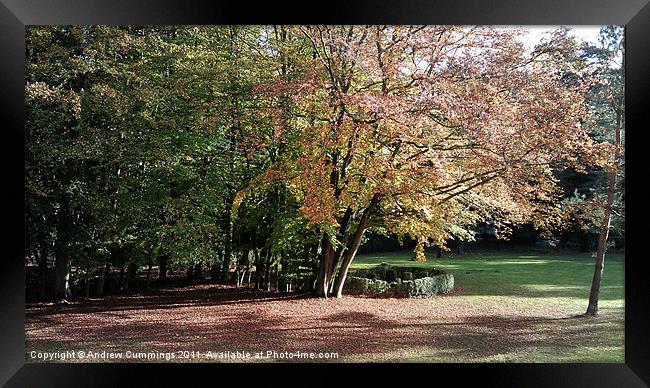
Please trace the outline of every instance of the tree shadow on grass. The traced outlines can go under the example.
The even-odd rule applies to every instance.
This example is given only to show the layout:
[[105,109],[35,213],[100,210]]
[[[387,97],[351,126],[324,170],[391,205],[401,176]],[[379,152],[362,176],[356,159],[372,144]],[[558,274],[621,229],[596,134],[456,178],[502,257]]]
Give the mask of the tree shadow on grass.
[[136,293],[125,295],[114,295],[101,298],[91,298],[68,304],[34,303],[26,305],[26,317],[44,316],[56,313],[108,313],[119,311],[158,309],[170,309],[186,307],[205,307],[219,305],[254,303],[269,301],[294,300],[305,299],[311,296],[307,293],[284,293],[260,291],[253,288],[242,287],[238,288],[228,286],[208,285],[207,286],[163,289],[155,291]]
[[[177,304],[157,306],[156,298],[140,303],[139,311],[129,310],[125,303],[93,310],[82,306],[65,306],[76,311],[55,311],[46,316],[35,314],[28,316],[28,349],[87,349],[123,351],[127,350],[171,352],[182,350],[208,352],[247,350],[253,352],[337,352],[341,358],[328,361],[424,361],[447,362],[508,361],[597,361],[618,360],[623,344],[623,310],[610,310],[602,317],[569,316],[556,318],[470,315],[456,318],[441,316],[428,318],[406,310],[399,313],[378,313],[382,301],[351,298],[344,307],[339,301],[303,300],[296,305],[292,301],[307,298],[298,295],[276,298],[241,289],[234,292],[223,290],[213,303],[196,304],[195,299],[181,303],[180,297],[173,300]],[[272,359],[269,361],[326,361],[303,359]],[[597,349],[599,353],[592,355],[584,354],[583,349]],[[346,310],[357,303],[361,304],[358,310]]]

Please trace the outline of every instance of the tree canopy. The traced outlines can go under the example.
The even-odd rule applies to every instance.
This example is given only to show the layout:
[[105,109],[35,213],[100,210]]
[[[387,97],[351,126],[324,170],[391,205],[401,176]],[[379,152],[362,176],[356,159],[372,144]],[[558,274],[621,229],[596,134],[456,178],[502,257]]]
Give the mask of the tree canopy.
[[340,294],[348,269],[368,229],[417,239],[416,259],[422,259],[425,245],[444,246],[449,239],[471,240],[476,223],[491,221],[505,235],[514,225],[530,222],[543,229],[554,228],[562,218],[562,189],[556,173],[569,168],[582,173],[596,166],[611,168],[612,146],[592,132],[592,108],[595,75],[580,55],[586,52],[563,28],[548,36],[531,51],[525,50],[517,30],[486,27],[440,26],[173,26],[156,27],[56,26],[27,28],[26,137],[27,256],[47,269],[49,256],[55,259],[58,296],[68,294],[70,266],[74,264],[86,278],[103,276],[107,266],[178,265],[208,264],[215,273],[225,274],[234,266],[250,272],[253,264],[268,288],[272,273],[283,278],[315,276],[318,295]]

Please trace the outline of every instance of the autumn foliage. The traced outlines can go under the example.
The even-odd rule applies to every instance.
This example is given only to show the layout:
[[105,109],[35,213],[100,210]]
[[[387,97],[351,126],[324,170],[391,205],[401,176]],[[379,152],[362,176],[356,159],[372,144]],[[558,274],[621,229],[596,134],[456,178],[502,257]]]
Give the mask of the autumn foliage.
[[583,123],[587,113],[584,95],[591,80],[572,65],[571,56],[576,44],[561,29],[528,53],[517,38],[518,31],[483,27],[437,26],[415,27],[346,27],[314,26],[285,28],[285,42],[303,41],[313,54],[312,58],[287,50],[281,60],[294,64],[292,74],[280,74],[275,81],[258,86],[257,91],[266,97],[269,105],[262,113],[275,120],[276,136],[290,142],[291,150],[258,181],[281,180],[300,199],[302,216],[323,231],[321,262],[317,287],[321,296],[340,291],[350,264],[366,229],[379,226],[399,235],[408,235],[418,240],[418,252],[431,242],[443,247],[450,238],[465,239],[471,236],[470,228],[479,221],[493,221],[501,233],[507,233],[509,225],[532,221],[542,228],[561,220],[555,171],[570,167],[579,171],[587,165],[605,163],[609,149],[592,141]]
[[69,297],[70,282],[101,285],[116,265],[125,279],[134,277],[143,266],[161,268],[162,281],[169,266],[210,268],[212,281],[226,281],[234,267],[258,271],[258,287],[268,290],[279,278],[304,285],[317,264],[315,288],[320,296],[340,295],[346,275],[367,230],[416,239],[415,260],[425,260],[424,249],[432,243],[444,249],[450,240],[472,240],[477,222],[491,222],[503,238],[515,224],[532,222],[541,230],[550,230],[567,223],[556,172],[569,168],[580,173],[595,165],[613,169],[612,147],[591,138],[587,93],[597,80],[579,57],[581,50],[565,29],[558,29],[529,51],[519,38],[525,31],[479,26],[57,26],[26,29],[26,256],[41,268],[42,285],[47,283],[48,267],[55,266],[56,299]]

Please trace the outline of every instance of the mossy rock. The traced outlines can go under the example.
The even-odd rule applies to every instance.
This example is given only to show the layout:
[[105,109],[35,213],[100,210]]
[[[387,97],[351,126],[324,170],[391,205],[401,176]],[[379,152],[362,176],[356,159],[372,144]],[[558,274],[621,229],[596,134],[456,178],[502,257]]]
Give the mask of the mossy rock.
[[407,281],[394,282],[390,284],[390,290],[393,296],[400,297],[410,297],[414,295],[416,287],[414,281],[410,280],[405,280]]
[[381,280],[373,280],[368,278],[364,278],[355,276],[347,276],[344,286],[345,290],[351,293],[378,295],[384,293],[389,287],[388,282]]
[[368,292],[374,295],[376,295],[383,294],[389,287],[387,282],[383,280],[374,280],[369,284],[368,288]]
[[368,292],[369,284],[373,281],[369,279],[364,277],[351,276],[347,276],[345,282],[344,287],[348,292],[353,293],[364,293]]
[[390,295],[398,297],[424,297],[451,291],[454,286],[454,279],[453,275],[444,271],[432,269],[428,271],[424,269],[416,267],[393,267],[383,262],[382,264],[371,269],[359,270],[352,273],[347,277],[344,289],[350,293],[358,293],[372,295]]

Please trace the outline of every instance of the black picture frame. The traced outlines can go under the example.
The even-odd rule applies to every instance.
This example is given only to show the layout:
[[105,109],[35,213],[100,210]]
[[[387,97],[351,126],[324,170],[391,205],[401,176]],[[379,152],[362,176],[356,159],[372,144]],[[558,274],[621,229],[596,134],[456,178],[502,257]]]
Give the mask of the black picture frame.
[[[321,364],[315,365],[240,365],[98,364],[47,364],[25,363],[25,293],[24,242],[24,163],[24,83],[25,25],[106,24],[110,25],[191,24],[461,24],[530,25],[598,25],[613,24],[626,25],[626,125],[632,137],[626,140],[626,161],[632,161],[625,174],[644,169],[634,161],[640,137],[648,123],[650,73],[647,69],[650,58],[650,5],[647,0],[543,0],[505,0],[495,1],[465,0],[353,1],[334,0],[310,4],[296,1],[252,3],[239,1],[111,0],[0,0],[0,86],[1,96],[5,194],[11,194],[4,202],[5,209],[14,211],[5,220],[5,247],[0,282],[0,383],[9,386],[116,386],[134,382],[134,376],[146,377],[146,385],[166,385],[174,375],[185,377],[185,386],[199,372],[212,383],[227,383],[224,376],[245,377],[242,383],[251,384],[253,379],[277,378],[298,368],[309,374],[301,384],[307,384],[328,369],[322,380],[326,383],[336,373],[348,370],[364,380],[381,380],[392,375],[407,384],[419,375],[451,378],[454,385],[473,381],[482,385],[530,387],[641,387],[650,385],[650,341],[649,337],[650,286],[643,267],[647,259],[628,250],[629,246],[642,243],[642,229],[626,228],[627,257],[625,263],[625,364],[429,364],[408,365],[409,372],[394,364],[370,365]],[[630,207],[638,194],[630,191],[628,178],[626,207]],[[627,211],[630,220],[641,215]]]

